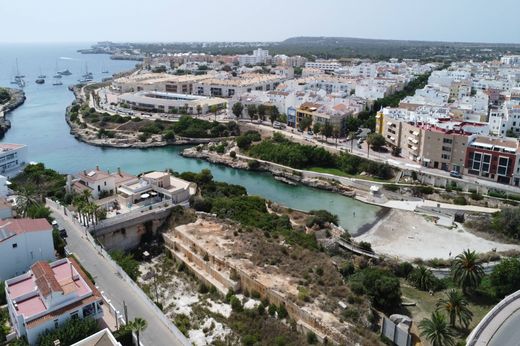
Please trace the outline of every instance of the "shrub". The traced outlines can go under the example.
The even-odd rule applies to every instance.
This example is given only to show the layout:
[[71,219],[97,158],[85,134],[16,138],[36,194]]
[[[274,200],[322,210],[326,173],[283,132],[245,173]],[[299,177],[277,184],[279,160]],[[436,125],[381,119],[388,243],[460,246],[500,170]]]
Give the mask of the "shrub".
[[366,268],[351,277],[351,289],[355,292],[352,286],[353,282],[358,282],[364,289],[374,305],[378,308],[387,311],[391,311],[398,308],[401,303],[401,294],[399,280],[390,271],[378,268]]
[[467,205],[467,201],[465,197],[463,196],[458,196],[453,199],[453,203],[456,205]]
[[348,278],[350,275],[354,274],[355,270],[355,268],[351,261],[346,261],[341,265],[340,272],[344,278]]
[[231,158],[235,159],[237,154],[236,153],[235,151],[230,151],[229,155],[230,155]]
[[285,319],[288,315],[287,311],[284,305],[282,304],[277,308],[278,318],[283,319]]
[[400,190],[400,186],[395,184],[384,184],[383,187],[386,190],[393,192],[399,191]]
[[307,334],[307,343],[310,344],[316,344],[318,341],[317,337],[315,333],[311,331],[310,330]]
[[399,277],[405,278],[409,277],[408,276],[413,270],[414,269],[411,263],[407,262],[401,262],[403,263],[399,263],[394,269],[394,274]]
[[358,245],[360,249],[361,249],[368,252],[373,252],[371,245],[369,242],[361,241]]
[[233,295],[230,299],[230,304],[232,308],[233,311],[239,312],[243,311],[243,307],[241,302],[237,297]]

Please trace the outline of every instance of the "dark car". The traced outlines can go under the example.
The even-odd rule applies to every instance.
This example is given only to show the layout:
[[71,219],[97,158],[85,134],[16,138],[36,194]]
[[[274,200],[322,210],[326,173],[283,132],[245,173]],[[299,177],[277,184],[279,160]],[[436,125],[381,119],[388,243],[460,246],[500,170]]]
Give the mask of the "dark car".
[[456,171],[451,171],[450,174],[451,177],[460,178],[462,178],[462,174],[460,172]]
[[59,233],[62,238],[66,238],[67,237],[67,233],[65,229],[63,228],[62,227],[59,231]]

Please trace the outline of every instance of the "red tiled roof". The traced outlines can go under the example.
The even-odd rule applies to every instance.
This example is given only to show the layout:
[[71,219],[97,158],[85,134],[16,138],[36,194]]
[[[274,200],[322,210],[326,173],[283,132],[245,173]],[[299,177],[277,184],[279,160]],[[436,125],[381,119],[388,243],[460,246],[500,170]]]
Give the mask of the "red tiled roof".
[[46,297],[54,292],[58,292],[63,293],[63,289],[56,279],[54,272],[48,262],[39,261],[32,265],[31,269],[33,274],[35,278],[35,282],[42,296]]

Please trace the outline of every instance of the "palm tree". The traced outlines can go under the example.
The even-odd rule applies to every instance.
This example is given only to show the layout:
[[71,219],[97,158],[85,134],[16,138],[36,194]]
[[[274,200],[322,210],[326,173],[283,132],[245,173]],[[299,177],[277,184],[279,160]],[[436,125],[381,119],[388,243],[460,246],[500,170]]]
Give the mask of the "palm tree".
[[450,289],[445,294],[445,298],[441,298],[436,305],[437,311],[444,310],[448,314],[451,326],[454,327],[457,319],[458,319],[459,324],[467,328],[471,321],[473,314],[468,307],[468,303],[464,297],[462,293],[454,289]]
[[130,321],[130,326],[131,330],[135,332],[136,334],[137,341],[137,345],[140,346],[140,332],[144,331],[147,327],[147,321],[141,318],[137,317],[131,322]]
[[475,252],[468,249],[463,252],[464,253],[458,255],[454,260],[452,268],[452,272],[453,278],[455,282],[462,290],[464,294],[467,294],[470,289],[474,289],[479,285],[484,273],[482,266],[477,262],[478,258]]
[[351,154],[353,151],[354,140],[355,138],[356,132],[354,131],[350,131],[349,133],[349,137],[351,141]]
[[436,282],[435,278],[431,270],[423,266],[419,266],[412,271],[409,277],[409,279],[414,286],[424,291],[433,290]]
[[38,204],[38,200],[34,189],[25,187],[19,189],[18,195],[16,198],[16,207],[17,213],[23,217],[26,217],[28,211],[30,207]]
[[432,346],[451,346],[455,345],[454,338],[454,333],[452,328],[448,324],[444,315],[438,311],[434,311],[431,315],[430,319],[423,319],[419,324],[419,328],[421,331],[421,336],[425,337],[429,341]]
[[369,136],[368,135],[366,139],[367,145],[367,158],[369,158],[370,146],[371,146],[373,141],[373,137]]

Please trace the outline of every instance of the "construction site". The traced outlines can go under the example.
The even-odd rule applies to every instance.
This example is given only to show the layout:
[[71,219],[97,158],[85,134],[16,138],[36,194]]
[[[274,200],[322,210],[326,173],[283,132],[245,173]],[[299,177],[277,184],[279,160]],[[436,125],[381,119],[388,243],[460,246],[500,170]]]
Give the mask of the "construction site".
[[[177,261],[181,261],[196,275],[199,280],[218,289],[223,294],[230,292],[245,292],[267,300],[272,304],[285,307],[290,318],[296,322],[297,329],[303,333],[314,332],[322,342],[327,341],[337,344],[352,344],[363,340],[356,325],[343,319],[341,314],[350,308],[347,298],[351,295],[333,261],[325,253],[287,244],[282,237],[272,237],[254,229],[243,230],[239,224],[223,220],[207,214],[199,213],[196,222],[178,226],[163,234],[166,248]],[[368,302],[356,302],[356,310],[364,310],[356,324],[369,324],[364,320],[369,313]]]

